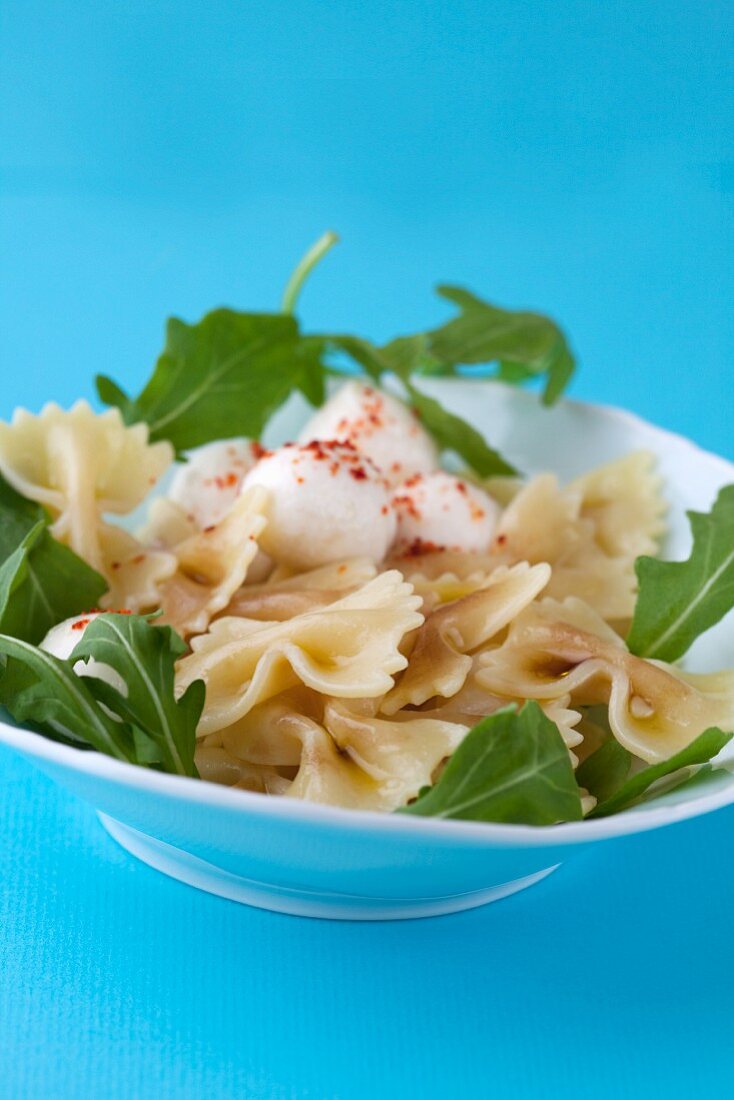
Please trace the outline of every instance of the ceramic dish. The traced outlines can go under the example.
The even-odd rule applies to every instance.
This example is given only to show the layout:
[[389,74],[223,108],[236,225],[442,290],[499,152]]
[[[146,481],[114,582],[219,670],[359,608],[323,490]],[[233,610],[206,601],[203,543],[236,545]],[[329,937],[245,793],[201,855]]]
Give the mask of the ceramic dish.
[[[104,827],[125,849],[153,867],[185,883],[235,901],[290,914],[337,919],[397,919],[445,914],[485,904],[535,884],[587,846],[680,821],[734,802],[734,776],[719,770],[708,785],[688,795],[682,790],[616,816],[543,828],[466,822],[351,811],[236,790],[135,767],[92,752],[82,752],[5,723],[0,723],[0,739],[65,787],[94,806]],[[719,487],[734,480],[734,466],[684,440],[620,410],[568,401],[550,410],[541,408],[534,396],[496,383],[441,381],[430,386],[433,396],[486,431],[511,460],[530,473],[551,468],[564,479],[638,448],[650,449],[657,455],[671,505],[665,556],[684,557],[690,544],[684,509],[709,507]],[[696,643],[685,662],[692,669],[734,666],[734,623],[730,616]],[[281,440],[292,435],[302,412],[293,402],[272,427]],[[724,750],[718,764],[732,754]]]

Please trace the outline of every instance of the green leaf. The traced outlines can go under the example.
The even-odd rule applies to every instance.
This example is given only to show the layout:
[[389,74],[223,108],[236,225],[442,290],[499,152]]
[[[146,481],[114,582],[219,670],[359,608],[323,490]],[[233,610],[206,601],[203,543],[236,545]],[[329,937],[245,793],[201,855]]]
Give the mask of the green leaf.
[[114,669],[126,684],[127,694],[123,695],[104,681],[90,678],[90,689],[98,699],[123,719],[144,732],[157,747],[164,770],[185,775],[195,775],[194,755],[197,725],[204,702],[205,689],[203,681],[194,681],[178,701],[174,694],[175,661],[187,651],[185,643],[170,627],[153,625],[143,617],[135,615],[107,614],[94,619],[85,630],[70,659],[72,663],[93,658]]
[[482,478],[503,475],[513,475],[518,472],[497,451],[490,447],[479,432],[460,417],[448,411],[437,401],[418,390],[413,384],[408,382],[406,386],[412,404],[426,430],[433,436],[441,449],[455,452]]
[[5,630],[4,622],[7,615],[12,606],[12,596],[28,575],[28,557],[30,550],[45,530],[45,523],[41,520],[30,530],[14,552],[10,554],[0,566],[0,633]]
[[345,334],[330,334],[321,338],[328,349],[333,352],[341,352],[347,355],[375,381],[379,381],[382,375],[391,369],[389,360],[382,355],[381,349],[366,339]]
[[147,421],[152,440],[168,439],[179,453],[214,440],[240,436],[259,438],[270,417],[295,389],[303,387],[314,395],[315,344],[305,350],[300,343],[298,324],[292,315],[241,313],[228,309],[217,309],[192,326],[174,317],[168,321],[165,347],[145,388],[136,399],[120,406],[122,390],[103,379],[100,397],[119,405],[127,423]]
[[130,410],[132,403],[128,396],[112,379],[104,375],[95,375],[95,384],[99,398],[106,405],[118,408],[126,421],[130,423]]
[[27,642],[0,634],[0,652],[7,658],[4,671],[0,679],[0,702],[18,722],[28,724],[53,739],[83,747],[89,747],[118,759],[134,763],[135,755],[132,732],[129,726],[114,719],[100,707],[90,688],[93,680],[80,678],[73,672],[71,663],[60,660]]
[[530,368],[523,364],[501,361],[498,364],[496,377],[500,380],[515,385],[520,385],[532,379],[536,376],[534,371]]
[[732,738],[733,733],[726,733],[715,727],[711,727],[702,733],[687,747],[663,762],[645,768],[631,777],[609,797],[599,803],[589,816],[594,817],[601,817],[616,813],[640,801],[651,786],[659,780],[684,768],[696,765],[705,764],[718,754],[721,750]]
[[500,375],[507,381],[520,381],[530,376],[545,375],[547,379],[543,400],[545,404],[553,404],[559,398],[569,382],[575,367],[575,361],[562,331],[550,318],[528,311],[512,311],[493,306],[463,288],[443,285],[437,288],[439,294],[459,307],[459,315],[429,334],[429,350],[432,358],[449,365],[464,364],[468,365],[495,362],[502,364]]
[[639,592],[628,642],[629,649],[638,656],[674,662],[685,653],[697,637],[721,620],[734,606],[734,484],[721,489],[710,513],[688,512],[694,542],[690,557],[684,562],[663,562],[650,557],[639,557],[636,563]]
[[325,343],[321,338],[304,336],[298,343],[296,349],[296,355],[299,369],[297,386],[312,406],[320,406],[325,401],[325,369],[324,362],[326,351]]
[[519,712],[514,706],[506,708],[483,720],[471,730],[450,759],[438,782],[402,812],[426,816],[536,825],[548,825],[582,818],[581,800],[567,748],[555,724],[547,718],[536,702],[527,702]]
[[[435,360],[431,353],[430,346],[430,333],[419,333],[414,335],[395,338],[380,349],[380,354],[387,365],[387,369],[406,381],[414,374],[434,373],[437,369],[444,373],[448,370],[445,365]],[[450,373],[452,368],[448,368]]]
[[0,568],[4,580],[3,595],[0,599],[0,631],[34,643],[40,641],[52,626],[65,619],[95,606],[107,587],[106,581],[71,550],[57,542],[48,530],[48,516],[41,506],[25,499],[0,476]]
[[627,778],[632,764],[633,756],[612,736],[576,768],[576,781],[600,802],[610,798],[622,785]]

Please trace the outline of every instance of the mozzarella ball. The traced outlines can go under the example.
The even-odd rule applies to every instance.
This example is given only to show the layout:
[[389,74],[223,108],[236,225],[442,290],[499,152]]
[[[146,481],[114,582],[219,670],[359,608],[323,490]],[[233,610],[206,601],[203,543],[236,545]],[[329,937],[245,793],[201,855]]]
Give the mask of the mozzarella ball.
[[312,569],[338,559],[365,556],[380,562],[385,556],[395,536],[396,522],[390,503],[390,492],[380,473],[371,461],[350,444],[336,441],[314,441],[304,446],[289,444],[263,457],[244,479],[243,489],[258,484],[269,491],[268,521],[260,540],[264,550],[279,562],[297,570]]
[[422,553],[438,550],[481,552],[488,550],[500,513],[499,505],[482,489],[442,471],[425,476],[417,476],[409,479],[394,492],[393,505],[397,518],[397,534],[395,550],[399,553]]
[[348,441],[371,459],[391,486],[396,486],[414,474],[431,472],[438,467],[438,451],[432,439],[421,425],[415,413],[399,400],[373,387],[352,380],[343,386],[306,424],[299,438],[303,444],[315,439]]
[[[40,643],[39,648],[62,660],[67,660],[82,637],[88,625],[103,613],[98,611],[87,613],[70,618],[58,624],[51,629]],[[127,686],[117,671],[105,663],[90,657],[86,662],[80,659],[74,663],[73,670],[79,677],[93,677],[104,681],[119,691],[122,695],[127,695]]]
[[261,452],[258,444],[242,439],[232,439],[208,444],[190,452],[187,462],[178,468],[171,483],[168,494],[169,498],[181,506],[200,529],[217,524],[238,497],[244,477],[254,465]]

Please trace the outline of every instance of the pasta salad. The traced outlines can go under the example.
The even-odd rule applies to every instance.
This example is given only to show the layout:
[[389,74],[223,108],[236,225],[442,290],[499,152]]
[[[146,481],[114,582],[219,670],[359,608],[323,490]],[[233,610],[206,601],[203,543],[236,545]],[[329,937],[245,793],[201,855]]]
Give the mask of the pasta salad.
[[[666,508],[653,454],[635,452],[562,485],[552,472],[525,477],[470,426],[423,392],[421,377],[462,376],[480,365],[507,383],[538,382],[547,405],[561,397],[575,364],[559,326],[539,314],[501,310],[456,287],[439,288],[459,312],[444,325],[379,346],[357,336],[304,334],[293,313],[302,282],[334,240],[329,234],[308,253],[289,282],[280,313],[256,314],[217,309],[192,326],[173,318],[151,380],[134,400],[108,378],[97,379],[103,413],[81,400],[67,411],[52,404],[0,424],[0,702],[12,719],[46,736],[131,763],[260,793],[354,809],[540,825],[617,812],[678,784],[703,778],[734,730],[734,672],[689,673],[679,663],[693,641],[734,606],[734,486],[723,489],[709,514],[692,513],[693,549],[686,563],[658,560]],[[296,390],[315,407],[296,439],[268,448],[260,440],[273,414]],[[143,505],[146,519],[134,526],[126,519]]]

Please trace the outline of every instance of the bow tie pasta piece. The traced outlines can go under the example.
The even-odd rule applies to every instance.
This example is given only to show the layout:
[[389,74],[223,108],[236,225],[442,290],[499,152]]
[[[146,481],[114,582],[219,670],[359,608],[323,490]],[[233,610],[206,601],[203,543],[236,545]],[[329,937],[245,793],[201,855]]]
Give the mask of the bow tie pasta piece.
[[477,679],[488,691],[546,701],[569,694],[573,705],[607,705],[611,732],[625,748],[648,763],[663,761],[689,744],[708,727],[718,726],[727,731],[734,728],[734,673],[728,672],[702,676],[686,673],[660,662],[646,661],[629,654],[623,642],[593,611],[575,598],[559,602],[548,598],[531,607],[516,620],[502,646],[481,656]]
[[226,751],[235,757],[257,765],[270,766],[292,771],[292,779],[301,759],[301,742],[294,721],[310,719],[322,724],[326,698],[300,685],[257,705],[235,723],[205,739],[216,738]]
[[334,603],[347,592],[356,589],[374,577],[377,571],[371,559],[361,558],[338,562],[282,580],[258,584],[248,584],[237,592],[226,609],[225,614],[264,621],[283,621],[312,610],[316,610]]
[[[423,708],[420,712],[421,716],[440,719],[461,724],[471,728],[484,718],[513,703],[521,707],[526,700],[517,696],[494,694],[478,682],[477,675],[481,668],[482,654],[474,658],[472,668],[462,688],[452,697],[429,709]],[[538,701],[545,714],[558,728],[569,751],[574,768],[579,762],[572,750],[584,742],[584,733],[578,728],[582,720],[582,714],[570,706],[571,698],[568,693],[552,699]],[[400,711],[397,716],[415,713],[410,711]]]
[[257,793],[281,795],[286,793],[291,784],[292,780],[283,776],[273,767],[254,764],[232,755],[216,741],[216,735],[212,735],[197,745],[195,756],[195,761],[200,779]]
[[514,498],[503,513],[494,542],[494,550],[508,561],[549,562],[554,571],[546,593],[557,599],[573,596],[584,600],[608,621],[624,622],[633,614],[637,583],[634,570],[635,559],[641,553],[653,553],[662,530],[663,503],[660,493],[660,479],[652,468],[653,458],[645,452],[639,452],[599,468],[561,489],[554,475],[543,474],[531,480]]
[[143,544],[157,548],[170,549],[196,534],[199,530],[195,522],[182,506],[166,497],[156,497],[150,502],[145,523],[137,532],[137,537]]
[[229,727],[257,704],[301,682],[321,694],[347,698],[382,695],[392,687],[394,674],[406,667],[407,661],[398,648],[404,636],[424,622],[418,611],[421,600],[394,570],[380,575],[326,608],[302,614],[284,622],[268,623],[228,616],[213,622],[208,633],[192,639],[192,653],[180,661],[177,679],[181,691],[196,678],[207,683],[207,697],[199,728],[203,734]]
[[[554,699],[538,701],[545,714],[557,727],[569,751],[574,767],[578,765],[578,758],[571,750],[583,743],[583,733],[577,728],[581,720],[581,713],[570,706],[571,700],[570,694],[563,694]],[[520,704],[526,700],[515,700]]]
[[433,781],[440,766],[453,753],[469,730],[466,725],[411,712],[391,720],[373,716],[371,706],[348,706],[338,700],[321,700],[320,706],[308,705],[302,687],[259,705],[232,727],[206,736],[197,747],[196,760],[202,779],[268,794],[280,794],[331,805],[390,812],[405,804]]
[[424,613],[432,612],[441,605],[456,601],[486,586],[497,564],[493,561],[493,568],[489,570],[477,569],[463,577],[452,571],[443,571],[433,578],[420,570],[412,572],[403,566],[402,570],[408,583],[412,584],[416,592],[422,596]]
[[99,602],[103,608],[117,609],[122,608],[138,613],[154,610],[159,607],[161,586],[176,573],[177,559],[172,553],[143,546],[138,540],[122,528],[107,524],[99,526],[100,545],[105,565],[103,571],[109,578],[109,589]]
[[532,566],[522,563],[510,568],[500,566],[481,589],[452,603],[443,606],[430,614],[416,636],[407,669],[395,687],[383,701],[382,709],[385,714],[393,714],[407,706],[419,706],[435,696],[451,697],[461,690],[472,666],[471,654],[487,643],[510,623],[526,606],[532,602],[548,583],[551,571],[546,563]]
[[638,451],[593,470],[572,482],[568,487],[569,492],[581,492],[581,517],[593,521],[595,541],[610,558],[622,557],[632,564],[639,555],[655,555],[665,528],[664,517],[667,507],[662,495],[663,479],[655,468],[655,456],[645,451]]
[[258,538],[266,524],[264,513],[267,502],[267,492],[256,487],[245,492],[238,498],[220,523],[189,538],[174,548],[176,571],[159,589],[159,601],[163,614],[160,622],[169,624],[185,637],[204,632],[214,616],[224,610],[245,579],[249,568],[258,553]]
[[438,768],[456,749],[467,732],[467,727],[417,715],[398,721],[390,721],[353,714],[345,704],[330,702],[326,707],[323,725],[308,719],[294,720],[294,729],[298,726],[302,749],[299,770],[287,793],[289,797],[345,807],[389,812],[404,805],[432,780]]
[[13,487],[24,496],[45,505],[54,517],[53,534],[102,573],[107,565],[101,544],[100,529],[104,513],[127,514],[140,503],[173,460],[172,446],[166,442],[149,443],[147,424],[126,426],[117,408],[97,415],[85,401],[78,401],[68,412],[53,404],[47,404],[37,416],[22,410],[16,411],[10,424],[0,422],[0,472]]

